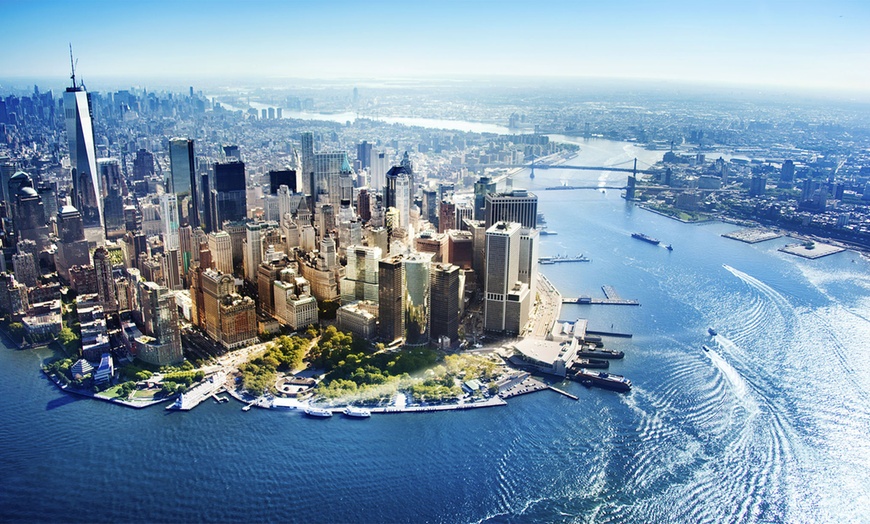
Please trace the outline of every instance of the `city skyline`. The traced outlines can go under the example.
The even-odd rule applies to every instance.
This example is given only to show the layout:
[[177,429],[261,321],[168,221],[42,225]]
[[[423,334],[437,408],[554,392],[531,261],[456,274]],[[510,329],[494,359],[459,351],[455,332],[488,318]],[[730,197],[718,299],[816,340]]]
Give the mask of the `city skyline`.
[[626,1],[613,4],[557,2],[542,6],[518,2],[457,2],[433,3],[379,2],[362,6],[345,1],[324,4],[263,1],[240,5],[222,1],[170,3],[161,0],[142,4],[95,2],[7,2],[4,7],[7,28],[0,40],[9,51],[0,58],[0,70],[9,83],[25,78],[63,79],[70,67],[67,46],[71,42],[80,61],[78,75],[86,81],[109,78],[149,80],[173,78],[183,82],[207,79],[355,79],[508,77],[521,78],[641,79],[683,83],[763,86],[867,93],[870,89],[870,71],[858,66],[870,59],[870,43],[861,29],[870,18],[870,6],[859,2],[766,2],[706,3],[672,2],[662,5]]

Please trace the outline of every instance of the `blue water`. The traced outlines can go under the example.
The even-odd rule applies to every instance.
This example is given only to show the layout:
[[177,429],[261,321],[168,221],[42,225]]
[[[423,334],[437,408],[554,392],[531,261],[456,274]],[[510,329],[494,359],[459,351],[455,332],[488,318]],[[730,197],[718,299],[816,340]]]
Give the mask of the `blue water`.
[[[342,522],[831,522],[867,520],[870,503],[870,266],[851,251],[811,262],[776,251],[784,239],[749,246],[719,236],[737,228],[726,224],[685,225],[626,204],[615,191],[542,191],[542,187],[565,181],[619,180],[623,175],[551,170],[537,172],[534,181],[520,176],[516,184],[536,190],[553,236],[541,238],[541,255],[585,253],[593,262],[547,266],[543,270],[565,296],[601,295],[600,285],[612,285],[623,297],[639,299],[642,306],[564,306],[562,319],[589,318],[590,328],[633,332],[633,339],[610,339],[607,346],[627,352],[625,360],[614,363],[612,371],[629,376],[636,387],[627,395],[563,384],[581,399],[577,402],[547,391],[510,400],[507,407],[462,412],[376,416],[369,420],[310,420],[290,412],[240,411],[241,405],[205,403],[192,412],[167,414],[160,407],[139,411],[63,395],[38,373],[38,364],[49,354],[0,348],[2,410],[0,433],[0,521],[141,522],[237,521]],[[619,163],[635,153],[627,143],[587,143],[576,164]],[[675,246],[673,252],[632,239],[632,231],[645,232]],[[716,338],[706,334],[710,325],[719,330]]]

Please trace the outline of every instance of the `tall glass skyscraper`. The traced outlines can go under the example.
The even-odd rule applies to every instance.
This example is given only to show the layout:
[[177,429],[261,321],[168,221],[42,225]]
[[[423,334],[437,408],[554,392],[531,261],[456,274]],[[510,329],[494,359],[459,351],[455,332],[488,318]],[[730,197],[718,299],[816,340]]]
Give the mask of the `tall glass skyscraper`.
[[170,140],[170,175],[167,180],[166,187],[167,193],[172,193],[176,195],[178,211],[182,225],[189,224],[195,228],[204,222],[201,212],[201,192],[198,187],[195,167],[194,140],[186,138],[175,138]]
[[67,88],[64,94],[64,110],[72,173],[72,193],[73,205],[81,214],[87,239],[101,244],[104,238],[104,225],[100,179],[97,166],[91,102],[90,94],[81,86],[76,86],[74,81],[73,86]]

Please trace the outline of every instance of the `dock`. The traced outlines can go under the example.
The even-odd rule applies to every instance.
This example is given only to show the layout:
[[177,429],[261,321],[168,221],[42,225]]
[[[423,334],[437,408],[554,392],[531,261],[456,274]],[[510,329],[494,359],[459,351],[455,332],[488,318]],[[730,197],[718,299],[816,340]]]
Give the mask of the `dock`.
[[553,386],[549,386],[548,389],[567,397],[573,400],[578,401],[579,399],[580,398],[576,396]]
[[622,299],[612,286],[604,284],[601,288],[606,298],[593,298],[588,296],[572,297],[562,297],[562,304],[598,305],[615,305],[636,306],[640,305],[639,301],[634,299]]
[[630,333],[603,331],[585,330],[588,335],[606,336],[610,337],[623,338],[632,338],[633,335]]

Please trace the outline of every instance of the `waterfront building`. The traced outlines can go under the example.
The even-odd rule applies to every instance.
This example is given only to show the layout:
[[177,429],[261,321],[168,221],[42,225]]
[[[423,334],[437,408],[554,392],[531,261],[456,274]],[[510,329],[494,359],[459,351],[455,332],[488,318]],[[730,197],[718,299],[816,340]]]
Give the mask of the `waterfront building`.
[[0,275],[0,314],[7,316],[12,316],[23,315],[29,308],[29,299],[26,285],[17,281],[14,275],[3,272]]
[[523,189],[516,189],[506,193],[490,193],[486,195],[485,226],[487,230],[497,222],[503,221],[520,223],[523,228],[535,228],[537,224],[537,196]]
[[178,364],[183,361],[183,354],[178,321],[178,311],[175,295],[167,288],[150,281],[141,281],[137,283],[139,307],[141,308],[141,320],[137,325],[143,335],[135,340],[136,356],[140,359],[148,363],[159,366]]
[[382,250],[378,247],[373,247],[354,245],[347,248],[347,264],[345,270],[345,276],[341,281],[341,298],[343,303],[348,303],[358,300],[364,300],[377,301],[379,293],[378,288],[378,262],[382,257]]
[[378,278],[379,286],[378,314],[379,320],[379,339],[390,343],[404,336],[405,320],[405,275],[402,255],[395,255],[379,261],[379,274]]
[[93,375],[93,380],[95,384],[100,384],[109,382],[112,378],[114,374],[114,366],[112,357],[110,353],[103,353],[101,356],[100,363]]
[[444,337],[448,338],[451,344],[458,340],[458,332],[462,294],[460,283],[460,267],[451,264],[437,263],[430,266],[430,314],[429,337],[431,341],[437,344]]
[[[529,292],[528,285],[519,281],[520,238],[522,226],[515,222],[498,222],[486,230],[486,271],[484,278],[484,330],[516,334],[528,320],[528,302]],[[525,320],[522,319],[525,310]]]
[[536,294],[536,286],[537,280],[539,232],[535,229],[527,228],[520,229],[520,253],[518,269],[518,281],[525,283],[528,287],[533,301]]

